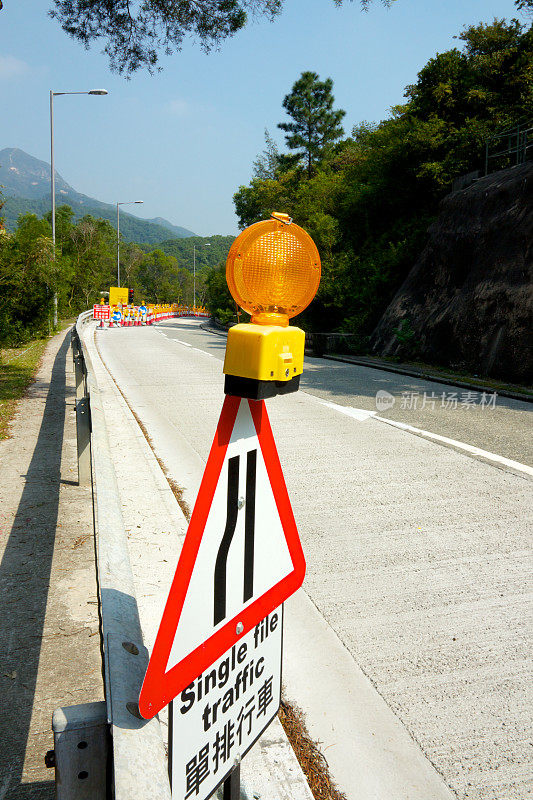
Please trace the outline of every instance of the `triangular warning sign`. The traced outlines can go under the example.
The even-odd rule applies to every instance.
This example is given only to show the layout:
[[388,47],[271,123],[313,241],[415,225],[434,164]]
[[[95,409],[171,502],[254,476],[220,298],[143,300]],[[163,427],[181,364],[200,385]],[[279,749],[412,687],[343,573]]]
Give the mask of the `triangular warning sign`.
[[144,718],[150,718],[175,697],[242,637],[302,585],[305,572],[305,561],[264,402],[231,397],[226,397],[189,526],[139,698],[139,709]]

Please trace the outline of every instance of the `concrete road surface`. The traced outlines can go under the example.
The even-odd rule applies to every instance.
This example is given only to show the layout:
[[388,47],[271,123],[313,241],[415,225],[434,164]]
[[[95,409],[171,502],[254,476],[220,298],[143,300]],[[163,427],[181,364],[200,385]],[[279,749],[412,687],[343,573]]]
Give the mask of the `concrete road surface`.
[[[532,517],[530,405],[517,401],[463,396],[459,389],[362,367],[309,359],[300,393],[268,401],[268,410],[307,560],[305,590],[346,653],[358,664],[457,797],[472,800],[523,800],[531,789],[530,730],[527,686],[530,677],[527,578],[531,560],[529,523]],[[101,355],[130,405],[142,421],[158,455],[192,504],[222,406],[224,338],[201,330],[195,320],[183,320],[148,328],[119,329],[96,334]],[[377,413],[375,396],[381,388],[394,398],[394,405]],[[350,798],[358,796],[356,786],[346,786],[342,765],[334,776]],[[396,428],[386,419],[418,430]]]

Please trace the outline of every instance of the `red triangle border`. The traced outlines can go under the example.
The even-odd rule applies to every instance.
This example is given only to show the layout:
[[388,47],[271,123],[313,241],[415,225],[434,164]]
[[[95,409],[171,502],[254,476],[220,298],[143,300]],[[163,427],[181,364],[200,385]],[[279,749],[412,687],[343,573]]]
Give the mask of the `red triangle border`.
[[[226,396],[196,501],[144,680],[139,699],[139,711],[147,720],[156,714],[213,663],[300,587],[305,575],[305,560],[264,401],[256,401]],[[293,565],[293,571],[218,630],[213,635],[167,672],[166,668],[205,527],[241,402],[248,402]],[[236,633],[236,622],[241,622],[244,628],[241,634]]]

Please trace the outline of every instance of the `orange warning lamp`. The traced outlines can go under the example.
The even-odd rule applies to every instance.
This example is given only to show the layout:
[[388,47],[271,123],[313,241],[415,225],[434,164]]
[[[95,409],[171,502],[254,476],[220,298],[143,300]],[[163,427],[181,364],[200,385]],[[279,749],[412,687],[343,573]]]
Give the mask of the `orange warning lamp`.
[[318,251],[311,237],[285,214],[273,213],[270,220],[257,223],[244,230],[237,238],[230,249],[226,265],[226,275],[229,289],[236,302],[251,315],[251,322],[233,326],[229,331],[224,365],[225,393],[258,400],[297,390],[303,367],[305,335],[300,328],[289,326],[289,320],[307,307],[315,295],[320,281],[321,267]]

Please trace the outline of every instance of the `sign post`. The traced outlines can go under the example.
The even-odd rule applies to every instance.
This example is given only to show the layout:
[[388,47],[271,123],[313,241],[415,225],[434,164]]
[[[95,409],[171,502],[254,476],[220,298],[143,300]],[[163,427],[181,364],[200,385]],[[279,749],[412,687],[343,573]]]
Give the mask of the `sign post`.
[[[297,390],[303,366],[303,332],[287,323],[312,300],[320,277],[320,260],[312,239],[285,215],[273,215],[273,220],[252,226],[239,236],[230,251],[227,264],[228,285],[237,302],[252,314],[252,323],[235,326],[236,335],[228,339],[224,369],[226,397],[139,698],[139,713],[148,720],[169,703],[169,767],[173,800],[206,800],[224,783],[223,800],[238,800],[240,793],[240,761],[278,713],[281,694],[283,602],[301,586],[305,572],[305,561],[266,409],[264,398]],[[257,308],[241,297],[235,286],[247,286],[252,296],[249,277],[257,274],[258,251],[268,280],[256,286]]]

